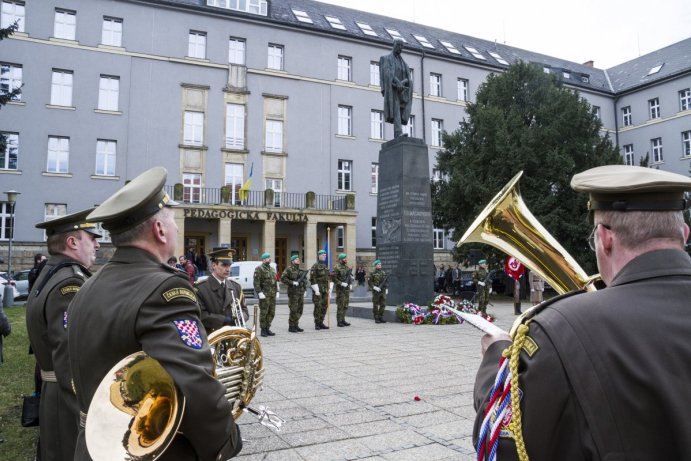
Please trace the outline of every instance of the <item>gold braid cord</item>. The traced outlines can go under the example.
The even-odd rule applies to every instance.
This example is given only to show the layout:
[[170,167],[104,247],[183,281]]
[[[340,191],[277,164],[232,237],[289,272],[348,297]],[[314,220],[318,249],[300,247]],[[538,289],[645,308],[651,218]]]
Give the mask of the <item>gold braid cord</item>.
[[511,375],[511,395],[512,417],[511,422],[508,427],[513,432],[519,461],[529,461],[529,459],[523,438],[521,421],[522,417],[520,403],[519,380],[519,373],[518,373],[520,354],[529,329],[528,325],[522,324],[517,327],[514,335],[512,345],[503,351],[503,355],[509,359],[509,367]]

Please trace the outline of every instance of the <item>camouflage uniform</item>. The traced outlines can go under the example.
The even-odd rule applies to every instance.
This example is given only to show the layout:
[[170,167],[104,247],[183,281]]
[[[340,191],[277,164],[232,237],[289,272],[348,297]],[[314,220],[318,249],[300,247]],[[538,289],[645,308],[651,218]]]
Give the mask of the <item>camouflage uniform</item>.
[[[487,280],[488,274],[487,270],[480,268],[473,273],[473,280],[476,285],[477,289],[477,295],[478,311],[485,313],[487,309],[487,305],[489,301],[489,290],[491,281]],[[479,282],[485,283],[485,286],[481,286]]]
[[285,269],[281,277],[281,282],[287,286],[290,313],[289,316],[289,327],[298,327],[299,321],[303,313],[303,309],[306,278],[301,281],[298,286],[294,286],[293,282],[297,282],[301,275],[301,270],[299,264],[291,263],[289,267]]
[[317,326],[324,324],[324,319],[326,314],[327,302],[329,294],[329,272],[328,268],[324,262],[318,260],[311,268],[309,277],[311,285],[318,285],[320,295],[313,294],[314,312],[314,321]]
[[382,321],[385,310],[386,300],[386,290],[385,288],[378,292],[372,288],[378,286],[383,282],[386,277],[386,274],[384,270],[380,268],[375,268],[371,274],[368,283],[369,288],[372,290],[373,314],[374,319],[380,322]]
[[260,317],[260,327],[263,329],[270,329],[271,324],[275,314],[276,294],[277,288],[276,273],[269,263],[263,263],[254,270],[254,288],[257,293],[264,293],[265,299],[259,299]]
[[[337,297],[336,296],[337,308],[337,320],[340,327],[345,321],[345,316],[349,301],[350,290],[350,286],[352,283],[352,275],[348,276],[349,269],[345,262],[340,262],[334,271],[334,279]],[[342,282],[348,284],[346,287],[342,286]]]

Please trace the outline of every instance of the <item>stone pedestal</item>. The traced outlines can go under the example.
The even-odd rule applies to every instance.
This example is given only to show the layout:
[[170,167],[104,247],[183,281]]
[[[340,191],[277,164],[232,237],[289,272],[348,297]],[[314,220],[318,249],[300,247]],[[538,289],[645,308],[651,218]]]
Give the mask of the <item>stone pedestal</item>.
[[409,302],[424,306],[434,298],[433,233],[431,206],[431,195],[428,154],[428,148],[420,138],[399,137],[383,145],[379,155],[379,184],[377,208],[377,258],[381,260],[384,271],[389,275],[387,305],[398,305]]

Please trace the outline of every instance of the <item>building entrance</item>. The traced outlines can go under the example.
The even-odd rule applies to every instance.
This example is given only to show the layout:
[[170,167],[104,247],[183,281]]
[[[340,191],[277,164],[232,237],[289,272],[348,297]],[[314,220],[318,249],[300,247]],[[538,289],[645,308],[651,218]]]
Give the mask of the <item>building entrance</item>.
[[282,271],[286,268],[287,264],[287,258],[288,238],[275,238],[275,250],[274,261],[276,264],[278,273],[282,273]]
[[231,239],[231,248],[236,251],[235,258],[236,261],[246,261],[248,252],[247,251],[247,237],[235,237]]

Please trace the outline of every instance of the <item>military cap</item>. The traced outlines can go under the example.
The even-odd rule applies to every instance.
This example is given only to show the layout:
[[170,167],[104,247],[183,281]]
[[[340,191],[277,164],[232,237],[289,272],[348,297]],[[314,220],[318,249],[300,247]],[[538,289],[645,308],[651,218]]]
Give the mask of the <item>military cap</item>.
[[224,248],[214,248],[214,250],[207,254],[211,260],[211,261],[216,262],[223,264],[232,264],[234,255],[236,253],[234,249]]
[[381,260],[377,259],[373,262],[373,266],[375,266],[379,264],[381,264]]
[[261,255],[260,259],[266,259],[271,257],[270,253],[266,252],[265,252]]
[[292,255],[290,259],[292,263],[294,260],[299,259],[299,255],[295,254],[296,255]]
[[54,219],[43,222],[35,225],[36,228],[45,229],[47,236],[79,230],[83,230],[99,238],[102,236],[96,232],[96,222],[91,220],[87,220],[87,216],[95,209],[91,208],[86,210],[81,211]]
[[686,209],[689,205],[689,200],[685,199],[685,192],[691,191],[691,178],[677,174],[646,167],[619,165],[608,165],[590,169],[575,175],[571,181],[571,186],[575,191],[590,193],[590,198],[588,204],[588,210],[635,211],[680,211]]
[[341,260],[348,258],[346,257],[348,256],[344,253],[340,253],[338,256],[338,259]]
[[322,255],[324,254],[325,256],[326,252],[325,250],[319,250],[318,253],[318,255]]
[[177,205],[177,202],[172,201],[163,189],[167,176],[167,170],[162,167],[154,167],[141,174],[116,192],[95,209],[88,217],[89,220],[102,222],[103,227],[112,233],[117,234],[132,228],[152,216],[164,207]]

